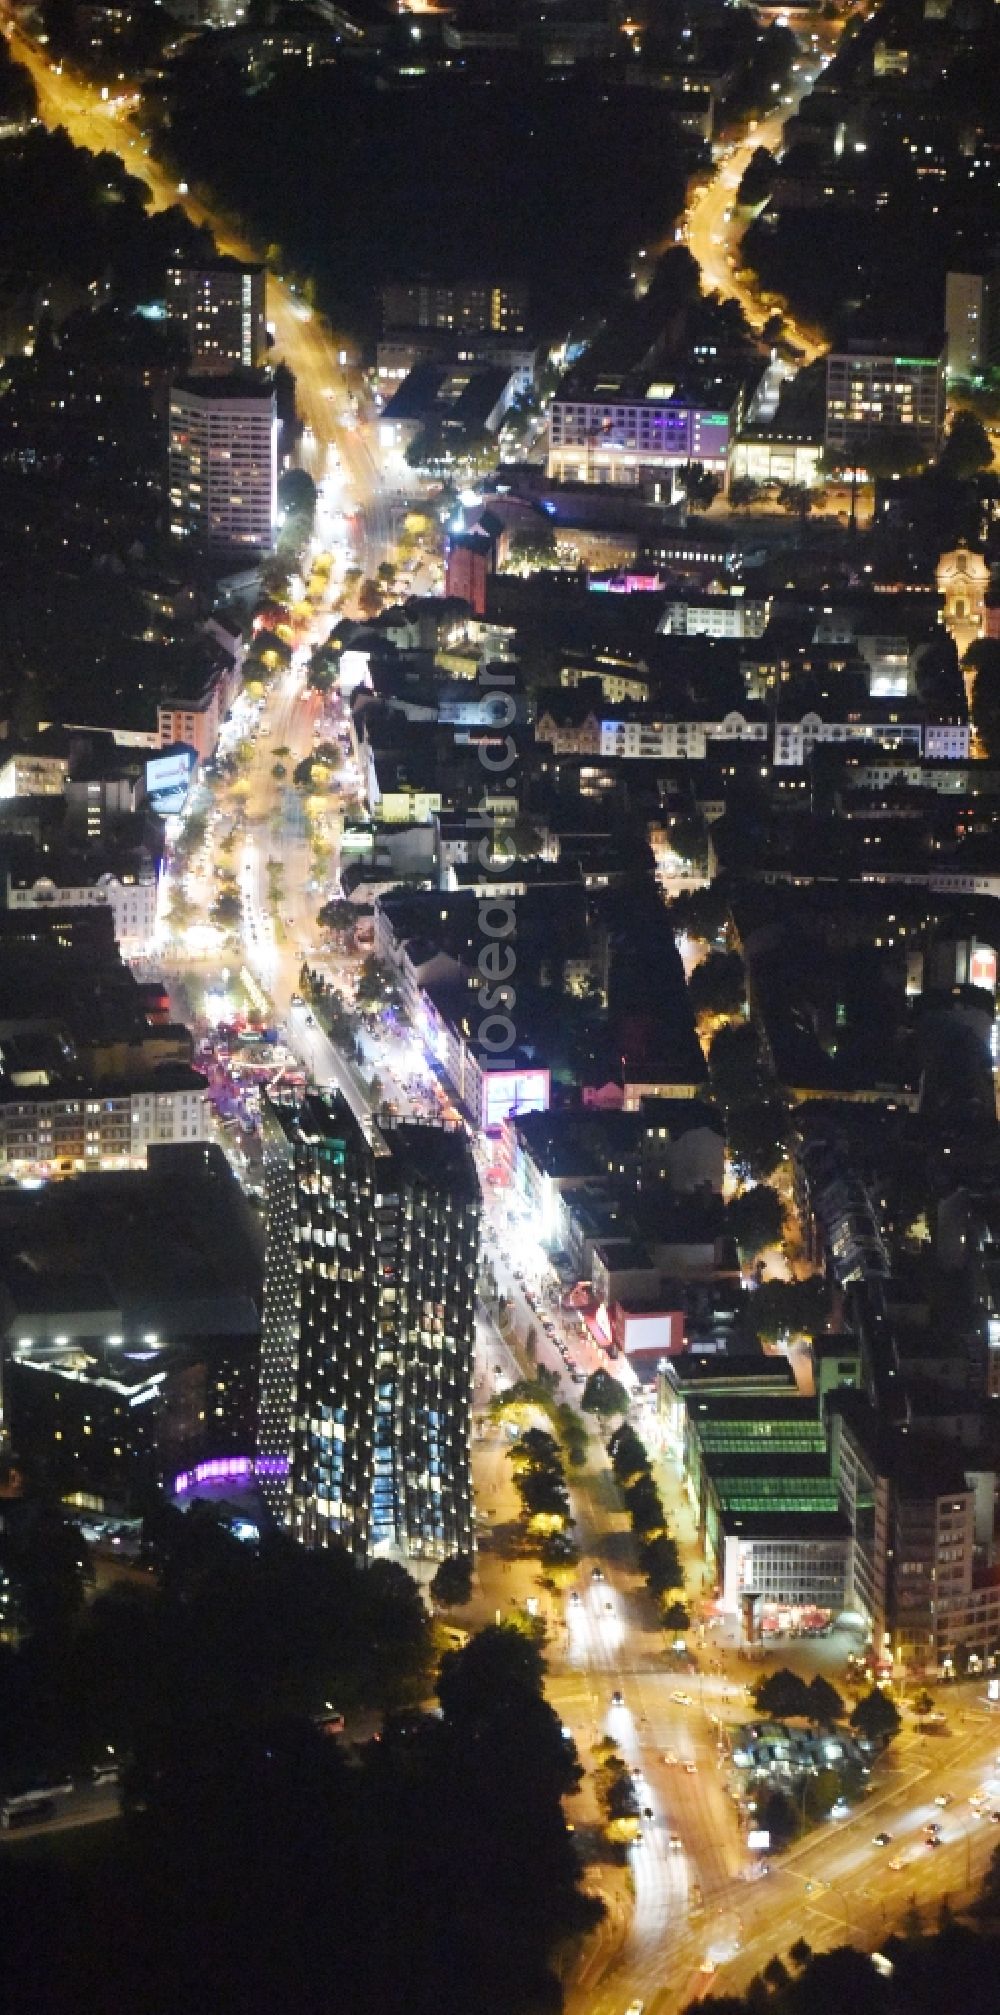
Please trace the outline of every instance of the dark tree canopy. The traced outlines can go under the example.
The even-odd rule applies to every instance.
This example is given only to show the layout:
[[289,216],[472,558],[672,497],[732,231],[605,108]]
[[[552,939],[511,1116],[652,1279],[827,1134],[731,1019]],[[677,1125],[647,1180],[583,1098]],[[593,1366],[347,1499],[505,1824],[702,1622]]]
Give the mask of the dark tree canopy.
[[720,1027],[712,1041],[708,1056],[709,1069],[714,1089],[721,1102],[726,1103],[759,1098],[762,1085],[758,1040],[754,1030],[748,1022]]
[[630,1404],[629,1394],[622,1384],[600,1366],[587,1378],[581,1398],[581,1405],[584,1411],[590,1412],[606,1419],[626,1415]]
[[742,1256],[753,1259],[767,1247],[779,1242],[782,1234],[783,1216],[781,1201],[776,1191],[767,1185],[760,1183],[745,1190],[728,1204],[726,1211],[727,1228],[736,1241]]
[[787,1132],[787,1123],[783,1107],[775,1101],[761,1099],[730,1106],[726,1118],[726,1137],[730,1156],[748,1175],[758,1182],[766,1180],[780,1166]]
[[430,1583],[432,1598],[443,1607],[461,1607],[468,1603],[472,1595],[473,1567],[471,1559],[464,1555],[457,1555],[441,1562]]
[[898,1735],[901,1725],[900,1714],[894,1702],[881,1688],[875,1687],[858,1701],[852,1710],[850,1717],[851,1725],[858,1733],[874,1743],[888,1743]]
[[977,415],[968,410],[960,409],[955,412],[939,456],[939,467],[949,475],[961,479],[969,478],[992,467],[993,451],[989,433]]
[[735,953],[710,952],[692,971],[688,984],[689,996],[696,1013],[705,1012],[722,1015],[739,1013],[745,1007],[745,976],[742,959]]

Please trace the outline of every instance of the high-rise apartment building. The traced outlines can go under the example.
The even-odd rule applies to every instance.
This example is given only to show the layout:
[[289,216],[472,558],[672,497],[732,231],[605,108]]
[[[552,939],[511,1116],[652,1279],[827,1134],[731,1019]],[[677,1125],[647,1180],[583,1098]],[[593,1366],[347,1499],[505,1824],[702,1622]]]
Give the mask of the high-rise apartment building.
[[857,453],[862,463],[866,446],[894,436],[913,437],[920,451],[931,457],[938,448],[944,423],[946,346],[931,354],[898,354],[903,345],[851,338],[845,351],[831,352],[827,359],[825,442],[835,452]]
[[984,273],[948,272],[946,277],[945,320],[947,343],[947,367],[949,379],[974,382],[995,359],[994,324],[997,318],[999,276]]
[[374,1126],[370,1141],[341,1097],[311,1093],[300,1104],[267,1103],[263,1121],[267,1224],[258,1471],[266,1501],[299,1540],[314,1547],[342,1541],[361,1561],[380,1553],[435,1559],[473,1550],[470,1443],[480,1199],[474,1165],[464,1132],[414,1123]]
[[257,369],[266,361],[265,268],[231,259],[222,259],[200,266],[178,265],[167,270],[165,293],[167,316],[183,330],[189,352],[191,373],[225,375],[237,369]]
[[523,283],[507,280],[480,281],[468,280],[446,283],[420,280],[391,284],[382,289],[383,329],[420,328],[503,332],[507,334],[523,333],[527,323],[528,293]]
[[273,384],[266,372],[255,372],[213,380],[191,378],[175,383],[170,393],[168,486],[170,534],[220,548],[249,548],[262,553],[272,550],[277,519],[278,422]]

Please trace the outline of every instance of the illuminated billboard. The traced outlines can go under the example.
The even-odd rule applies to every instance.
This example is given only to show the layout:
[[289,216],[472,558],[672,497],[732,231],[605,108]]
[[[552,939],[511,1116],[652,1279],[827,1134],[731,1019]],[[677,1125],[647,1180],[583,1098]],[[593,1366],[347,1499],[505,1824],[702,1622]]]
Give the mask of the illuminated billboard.
[[614,1342],[627,1357],[654,1355],[658,1357],[677,1354],[684,1349],[684,1317],[682,1311],[628,1308],[617,1302],[611,1312],[611,1328]]
[[184,746],[176,746],[148,759],[146,765],[146,792],[153,809],[162,813],[177,812],[182,809],[190,787],[197,759],[194,750]]
[[976,944],[972,952],[969,973],[969,984],[982,988],[995,993],[997,978],[997,957],[994,949],[986,945]]
[[339,665],[339,686],[344,697],[349,697],[358,685],[369,683],[370,656],[367,651],[346,648],[342,653]]
[[532,1112],[543,1112],[549,1110],[550,1074],[547,1069],[510,1069],[483,1071],[483,1111],[480,1116],[480,1124],[485,1127],[499,1127],[509,1116]]

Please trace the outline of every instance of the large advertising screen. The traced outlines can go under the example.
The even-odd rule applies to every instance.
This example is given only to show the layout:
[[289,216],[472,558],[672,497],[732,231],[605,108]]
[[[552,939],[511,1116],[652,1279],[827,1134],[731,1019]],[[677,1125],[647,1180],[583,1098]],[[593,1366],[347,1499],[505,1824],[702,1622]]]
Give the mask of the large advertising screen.
[[182,747],[176,747],[162,754],[151,756],[146,762],[146,791],[154,810],[164,813],[177,812],[183,807],[191,782],[196,761],[195,751]]
[[484,1075],[485,1112],[481,1117],[481,1123],[488,1127],[499,1126],[512,1114],[547,1111],[549,1107],[550,1072],[546,1069],[518,1070],[514,1069],[488,1070]]
[[995,993],[997,980],[997,958],[994,948],[977,943],[973,950],[970,962],[970,984]]
[[684,1320],[682,1312],[674,1310],[629,1310],[617,1305],[613,1311],[613,1333],[616,1344],[629,1357],[652,1354],[658,1357],[676,1354],[684,1347]]

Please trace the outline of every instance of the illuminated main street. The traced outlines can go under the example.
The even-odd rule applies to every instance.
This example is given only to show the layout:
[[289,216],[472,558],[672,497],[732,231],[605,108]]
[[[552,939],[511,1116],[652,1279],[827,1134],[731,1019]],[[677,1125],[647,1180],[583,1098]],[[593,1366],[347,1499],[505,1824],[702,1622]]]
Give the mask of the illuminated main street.
[[[763,298],[752,277],[740,277],[740,242],[748,220],[736,210],[737,191],[746,168],[758,147],[776,154],[781,149],[783,124],[794,112],[832,56],[840,30],[840,23],[822,22],[802,45],[802,53],[787,90],[776,99],[775,109],[764,118],[750,120],[745,131],[728,141],[713,174],[693,192],[681,229],[684,241],[700,265],[704,289],[738,301],[752,327],[761,329],[775,310],[770,300]],[[802,362],[812,362],[825,346],[814,333],[796,322],[781,308],[787,338],[802,354]]]

